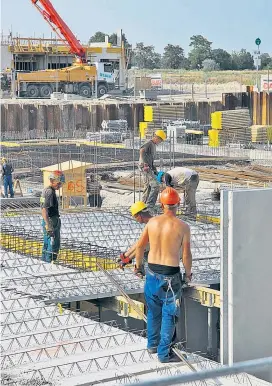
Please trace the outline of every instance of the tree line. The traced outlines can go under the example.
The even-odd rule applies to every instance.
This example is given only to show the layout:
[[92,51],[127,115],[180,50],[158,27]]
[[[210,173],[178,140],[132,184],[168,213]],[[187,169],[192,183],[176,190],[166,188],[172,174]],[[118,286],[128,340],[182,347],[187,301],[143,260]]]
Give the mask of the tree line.
[[[162,55],[156,51],[153,45],[146,46],[143,42],[136,43],[135,49],[130,45],[124,33],[123,40],[126,48],[129,48],[131,53],[130,65],[142,69],[157,69],[161,68],[170,69],[181,69],[190,70],[201,69],[205,71],[220,70],[250,70],[254,69],[254,60],[252,54],[245,49],[239,51],[230,53],[225,50],[220,48],[216,49],[212,49],[212,42],[201,35],[193,35],[190,39],[190,50],[187,57],[185,56],[184,49],[179,45],[167,44]],[[89,39],[89,43],[99,42],[104,41],[106,35],[109,35],[109,43],[116,45],[118,36],[114,33],[110,35],[98,31]],[[272,68],[272,57],[267,53],[261,53],[261,69],[267,69]]]

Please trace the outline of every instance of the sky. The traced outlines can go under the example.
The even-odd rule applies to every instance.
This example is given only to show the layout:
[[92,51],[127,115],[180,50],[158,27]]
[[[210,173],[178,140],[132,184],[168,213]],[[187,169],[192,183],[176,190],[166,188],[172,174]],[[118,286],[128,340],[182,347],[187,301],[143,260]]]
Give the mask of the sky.
[[[272,0],[138,0],[50,0],[66,23],[82,43],[86,43],[90,37],[97,31],[102,31],[110,34],[122,28],[127,37],[128,41],[134,45],[138,42],[142,42],[146,45],[154,45],[157,52],[163,53],[163,48],[169,43],[180,45],[187,53],[189,49],[190,36],[200,34],[213,42],[212,48],[223,48],[230,52],[244,48],[252,53],[256,48],[254,41],[257,37],[261,38],[260,51],[272,54]],[[1,0],[1,32],[7,35],[11,29],[13,35],[24,37],[51,37],[51,28],[32,4],[30,0]]]

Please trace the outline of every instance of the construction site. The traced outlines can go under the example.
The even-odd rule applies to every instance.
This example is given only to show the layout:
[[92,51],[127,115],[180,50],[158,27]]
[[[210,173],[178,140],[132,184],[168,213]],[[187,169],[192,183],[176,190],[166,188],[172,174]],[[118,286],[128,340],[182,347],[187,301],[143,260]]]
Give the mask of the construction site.
[[[116,46],[106,41],[82,46],[48,0],[31,1],[58,36],[50,39],[9,37],[2,40],[2,69],[7,68],[1,102],[1,312],[1,384],[11,386],[142,385],[264,385],[272,384],[271,230],[272,224],[272,93],[252,86],[243,87],[240,91],[222,88],[215,91],[210,99],[203,90],[168,82],[148,75],[143,76],[129,70],[129,54],[122,41],[122,30],[117,33]],[[176,216],[189,225],[191,234],[192,280],[183,285],[181,305],[172,349],[181,361],[174,363],[163,363],[147,349],[147,306],[145,296],[145,279],[134,274],[135,260],[121,268],[119,260],[139,238],[145,226],[132,215],[131,205],[143,199],[145,183],[140,154],[141,147],[162,131],[166,137],[156,147],[154,164],[158,171],[165,173],[179,167],[193,170],[200,177],[196,192],[196,213],[187,211],[186,188],[176,187],[181,199]],[[56,192],[61,220],[60,247],[57,258],[48,263],[43,259],[44,245],[41,199],[55,171],[61,171],[65,182]],[[148,209],[154,218],[164,212],[159,198],[166,185],[161,182],[157,202]],[[11,167],[11,186],[5,182],[5,165]],[[180,271],[186,274],[181,258]]]

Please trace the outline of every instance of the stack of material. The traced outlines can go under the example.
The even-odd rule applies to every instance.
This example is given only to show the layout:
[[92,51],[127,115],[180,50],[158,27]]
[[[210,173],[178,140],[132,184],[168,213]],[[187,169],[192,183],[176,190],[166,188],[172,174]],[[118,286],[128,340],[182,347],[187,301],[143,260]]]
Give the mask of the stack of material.
[[248,109],[239,109],[237,110],[236,110],[217,111],[211,114],[211,125],[213,129],[238,129],[247,128],[250,126],[251,122],[250,114]]
[[127,120],[123,120],[122,119],[118,120],[103,120],[101,125],[103,130],[106,132],[117,133],[117,136],[118,138],[121,134],[121,141],[130,138],[130,133],[128,130],[128,125]]
[[166,122],[170,122],[180,120],[178,121],[184,120],[185,114],[184,104],[175,104],[171,105],[159,104],[157,105],[152,107],[153,112],[152,113],[152,121],[148,122],[147,121],[147,125],[145,133],[146,138],[151,138],[156,130],[162,128],[164,123]]
[[170,105],[160,104],[156,106],[153,106],[153,121],[155,126],[159,127],[163,126],[162,125],[163,120],[174,121],[179,120],[183,120],[185,117],[185,112],[184,105],[180,104],[174,105],[176,104]]
[[253,166],[248,168],[232,167],[232,170],[228,169],[213,169],[201,167],[196,167],[194,168],[199,174],[201,180],[210,181],[210,182],[219,183],[236,184],[250,186],[263,187],[272,184],[272,168],[259,166]]
[[105,131],[117,131],[124,132],[128,130],[128,125],[127,120],[123,120],[122,119],[118,120],[103,120],[101,126]]
[[92,142],[107,143],[119,143],[123,141],[122,133],[118,132],[113,132],[107,131],[101,132],[88,132],[86,135],[87,142],[88,141]]
[[254,143],[263,143],[272,142],[272,126],[262,125],[254,125],[250,127],[251,131],[251,141]]
[[217,137],[218,135],[218,144],[223,145],[223,146],[229,143],[235,143],[246,144],[251,142],[251,131],[249,128],[251,121],[250,114],[248,109],[237,109],[239,110],[234,110],[218,111],[211,114],[211,124],[213,131],[209,134],[214,134],[214,130],[218,130]]
[[242,128],[236,129],[228,128],[230,129],[225,129],[220,131],[219,134],[219,141],[221,146],[224,146],[231,143],[234,144],[247,144],[251,142],[251,132],[250,128]]

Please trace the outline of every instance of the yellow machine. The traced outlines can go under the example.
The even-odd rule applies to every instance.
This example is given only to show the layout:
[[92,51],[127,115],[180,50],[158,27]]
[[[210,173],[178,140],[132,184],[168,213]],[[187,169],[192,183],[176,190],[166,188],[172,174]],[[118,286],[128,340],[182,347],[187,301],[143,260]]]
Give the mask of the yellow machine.
[[[70,94],[78,94],[85,97],[90,97],[96,94],[99,98],[110,90],[117,88],[123,92],[126,87],[124,80],[124,70],[125,66],[124,47],[122,40],[122,30],[119,37],[117,34],[118,47],[110,47],[106,44],[107,55],[103,57],[103,49],[101,46],[94,49],[96,56],[93,60],[88,57],[85,47],[80,42],[54,8],[50,0],[30,0],[37,9],[63,42],[69,47],[69,51],[74,54],[77,59],[75,64],[70,67],[60,69],[35,71],[28,73],[17,73],[17,93],[19,97],[40,98],[48,98],[52,92],[59,91]],[[116,64],[116,60],[110,61],[111,55],[117,55],[119,59]],[[42,42],[38,48],[42,49]]]
[[[95,81],[97,78],[97,71],[96,66],[82,65],[73,65],[75,66],[67,67],[62,69],[50,70],[36,71],[28,73],[17,73],[17,89],[19,97],[40,98],[38,97],[49,98],[51,93],[56,91],[68,93],[78,94],[85,97],[91,97],[94,92],[95,86]],[[98,90],[101,94],[101,85],[98,85]]]

